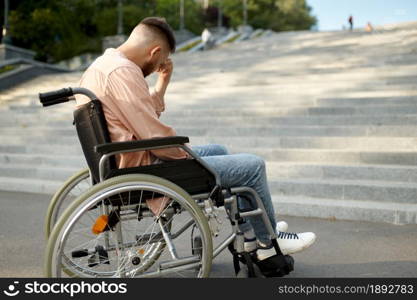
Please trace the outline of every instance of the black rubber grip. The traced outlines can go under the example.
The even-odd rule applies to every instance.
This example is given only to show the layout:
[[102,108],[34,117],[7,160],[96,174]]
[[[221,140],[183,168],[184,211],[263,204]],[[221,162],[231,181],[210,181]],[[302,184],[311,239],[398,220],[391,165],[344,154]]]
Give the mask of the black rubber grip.
[[61,98],[46,102],[44,102],[42,103],[43,107],[45,107],[58,104],[66,102],[70,101],[69,100],[69,98],[67,97],[63,98]]
[[64,88],[59,90],[43,93],[39,93],[39,99],[43,106],[48,106],[57,104],[69,101],[68,97],[69,97],[73,96],[73,92],[71,88]]
[[71,254],[73,259],[74,258],[79,258],[83,257],[88,256],[89,252],[88,254],[88,249],[82,249],[80,250],[73,251]]

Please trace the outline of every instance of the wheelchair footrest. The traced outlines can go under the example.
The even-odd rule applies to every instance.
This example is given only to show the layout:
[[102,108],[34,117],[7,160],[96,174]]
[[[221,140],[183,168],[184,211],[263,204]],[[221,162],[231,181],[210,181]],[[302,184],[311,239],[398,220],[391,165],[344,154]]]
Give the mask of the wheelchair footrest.
[[291,256],[287,255],[275,255],[264,260],[260,261],[259,260],[255,261],[256,265],[258,266],[262,273],[266,277],[282,277],[289,274],[290,272],[294,270],[294,260]]
[[[278,254],[263,260],[258,260],[257,256],[256,251],[239,253],[233,248],[232,244],[230,244],[229,249],[233,256],[233,262],[235,270],[237,276],[240,272],[240,263],[246,265],[248,269],[248,277],[260,277],[256,275],[258,269],[264,277],[282,277],[287,275],[294,270],[294,260],[291,256],[287,255],[282,255]],[[255,267],[254,267],[256,264],[257,269]]]

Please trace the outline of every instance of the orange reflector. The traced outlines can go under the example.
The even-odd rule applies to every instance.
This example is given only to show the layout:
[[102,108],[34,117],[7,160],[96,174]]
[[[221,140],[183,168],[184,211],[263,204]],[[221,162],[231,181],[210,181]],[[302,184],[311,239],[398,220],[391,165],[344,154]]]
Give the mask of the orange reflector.
[[143,255],[145,254],[145,250],[144,249],[140,249],[136,252],[138,252],[138,254]]
[[99,234],[105,231],[108,224],[108,216],[106,215],[102,215],[97,218],[95,223],[92,228],[92,232],[95,234]]

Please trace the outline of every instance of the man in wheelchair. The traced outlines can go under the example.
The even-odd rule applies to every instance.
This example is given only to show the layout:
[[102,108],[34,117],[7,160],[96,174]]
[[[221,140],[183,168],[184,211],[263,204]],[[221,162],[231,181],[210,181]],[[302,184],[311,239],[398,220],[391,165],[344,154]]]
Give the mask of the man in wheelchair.
[[[175,51],[175,38],[169,25],[161,18],[151,17],[143,20],[134,29],[126,42],[116,49],[108,49],[84,72],[79,86],[91,90],[101,102],[112,142],[117,142],[175,136],[175,130],[158,119],[165,109],[164,96],[173,71],[173,64],[169,55]],[[313,232],[295,233],[286,232],[287,224],[282,221],[277,223],[268,186],[264,160],[257,156],[244,153],[232,154],[222,145],[211,144],[203,146],[195,146],[191,148],[220,176],[222,188],[249,187],[257,192],[262,202],[272,226],[276,231],[278,245],[284,255],[299,252],[311,246],[317,238]],[[259,262],[277,254],[267,229],[261,218],[248,218],[239,223],[239,228],[244,234],[244,251],[256,253]],[[190,158],[190,154],[180,148],[167,148],[147,151],[121,153],[115,157],[118,169],[156,164],[166,161],[186,159]],[[239,201],[242,210],[256,206],[256,202],[250,194],[241,194]],[[157,198],[146,203],[156,216],[160,209],[166,206],[166,200]],[[159,75],[154,91],[150,93],[145,77],[156,71]],[[78,107],[90,101],[87,97],[79,95],[76,98]]]

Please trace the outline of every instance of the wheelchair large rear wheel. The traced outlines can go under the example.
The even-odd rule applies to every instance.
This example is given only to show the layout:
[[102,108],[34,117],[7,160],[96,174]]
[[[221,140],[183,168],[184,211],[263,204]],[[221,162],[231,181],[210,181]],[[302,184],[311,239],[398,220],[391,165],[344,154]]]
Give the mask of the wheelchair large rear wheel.
[[51,232],[59,217],[65,209],[73,201],[80,195],[86,191],[87,189],[91,187],[91,180],[90,176],[89,169],[82,169],[73,175],[65,181],[63,185],[59,188],[53,196],[48,207],[47,212],[45,217],[44,228],[45,235],[47,240]]
[[[45,219],[45,228],[46,240],[48,240],[51,232],[58,219],[66,208],[79,196],[91,187],[91,179],[89,169],[82,169],[70,177],[53,196],[49,205]],[[148,265],[152,262],[158,259],[165,246],[165,243],[161,242],[153,244],[148,256],[148,263],[144,267]],[[69,275],[74,275],[68,268],[63,270]]]
[[[74,201],[62,214],[50,235],[45,256],[45,276],[51,277],[208,277],[211,268],[213,249],[211,233],[207,220],[197,203],[183,189],[171,182],[155,176],[142,174],[134,174],[115,177],[93,186]],[[160,213],[156,215],[149,210],[147,205],[151,203],[161,203]],[[192,249],[192,241],[195,236],[201,237],[201,249]]]

